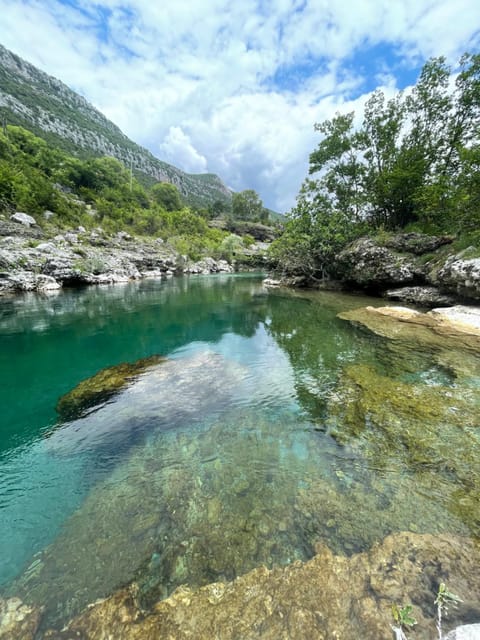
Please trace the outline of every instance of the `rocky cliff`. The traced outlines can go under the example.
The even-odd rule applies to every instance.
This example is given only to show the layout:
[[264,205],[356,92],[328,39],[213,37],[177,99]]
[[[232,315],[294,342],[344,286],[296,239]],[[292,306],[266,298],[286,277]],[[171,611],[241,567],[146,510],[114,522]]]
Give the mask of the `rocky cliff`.
[[54,145],[81,156],[112,156],[120,160],[128,167],[132,166],[137,175],[147,181],[167,181],[176,185],[189,203],[204,206],[217,200],[226,201],[231,200],[231,193],[218,176],[211,174],[188,174],[173,166],[156,158],[146,149],[135,143],[84,98],[56,79],[43,72],[0,45],[0,120],[25,127]]

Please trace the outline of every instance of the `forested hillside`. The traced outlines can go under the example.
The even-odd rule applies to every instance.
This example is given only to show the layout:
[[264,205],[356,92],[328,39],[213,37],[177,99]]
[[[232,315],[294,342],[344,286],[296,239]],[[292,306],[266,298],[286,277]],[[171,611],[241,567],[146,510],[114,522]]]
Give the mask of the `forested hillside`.
[[224,185],[219,177],[213,174],[188,174],[173,166],[156,158],[146,149],[133,142],[113,123],[84,99],[60,81],[46,74],[0,45],[0,120],[24,127],[44,139],[52,146],[83,158],[101,157],[106,155],[115,157],[128,167],[132,166],[137,178],[147,185],[159,180],[170,182],[176,186],[190,205],[203,207],[218,201],[229,203],[231,199],[231,191]]

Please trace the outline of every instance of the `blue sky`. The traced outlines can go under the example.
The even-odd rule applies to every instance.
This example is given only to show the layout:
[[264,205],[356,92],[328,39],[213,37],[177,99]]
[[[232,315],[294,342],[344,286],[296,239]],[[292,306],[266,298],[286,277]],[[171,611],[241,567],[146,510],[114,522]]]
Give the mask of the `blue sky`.
[[289,209],[307,172],[309,155],[319,141],[313,125],[341,111],[360,110],[373,89],[382,88],[388,96],[413,84],[423,63],[431,56],[444,55],[453,64],[463,52],[480,50],[480,3],[476,0],[240,0],[162,0],[161,4],[150,0],[0,0],[0,43],[78,91],[118,125],[131,138],[150,149],[155,155],[189,172],[217,172],[232,189],[256,188],[266,205],[282,212]]

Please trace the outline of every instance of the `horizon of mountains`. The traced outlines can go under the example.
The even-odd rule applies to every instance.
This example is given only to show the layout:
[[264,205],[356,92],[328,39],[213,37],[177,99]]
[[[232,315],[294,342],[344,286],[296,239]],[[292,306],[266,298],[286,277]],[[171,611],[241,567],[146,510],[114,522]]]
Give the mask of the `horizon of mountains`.
[[218,200],[229,204],[233,193],[216,174],[189,174],[157,158],[149,151],[131,140],[114,124],[84,98],[62,82],[40,70],[7,49],[0,44],[0,123],[18,125],[30,130],[53,146],[83,158],[111,155],[121,161],[127,168],[131,166],[136,177],[147,186],[159,181],[170,182],[178,188],[188,204],[204,208]]

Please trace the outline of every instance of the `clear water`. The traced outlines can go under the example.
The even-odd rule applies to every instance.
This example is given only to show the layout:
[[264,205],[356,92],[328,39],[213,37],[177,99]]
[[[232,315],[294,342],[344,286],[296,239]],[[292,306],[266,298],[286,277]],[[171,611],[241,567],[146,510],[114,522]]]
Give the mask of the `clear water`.
[[[338,312],[382,301],[337,294],[266,291],[259,276],[241,275],[139,282],[122,286],[68,291],[45,297],[31,295],[0,300],[0,394],[1,402],[0,483],[0,591],[45,607],[43,626],[60,626],[88,603],[136,579],[145,608],[181,584],[200,585],[215,580],[229,580],[261,564],[276,566],[311,557],[317,541],[324,541],[337,553],[349,554],[366,549],[392,531],[451,532],[477,538],[480,532],[480,486],[478,416],[480,364],[476,355],[468,353],[469,369],[461,374],[445,363],[446,355],[430,345],[394,343],[337,318]],[[147,370],[102,404],[62,423],[54,410],[58,398],[101,369],[155,354],[166,356],[168,360]]]

